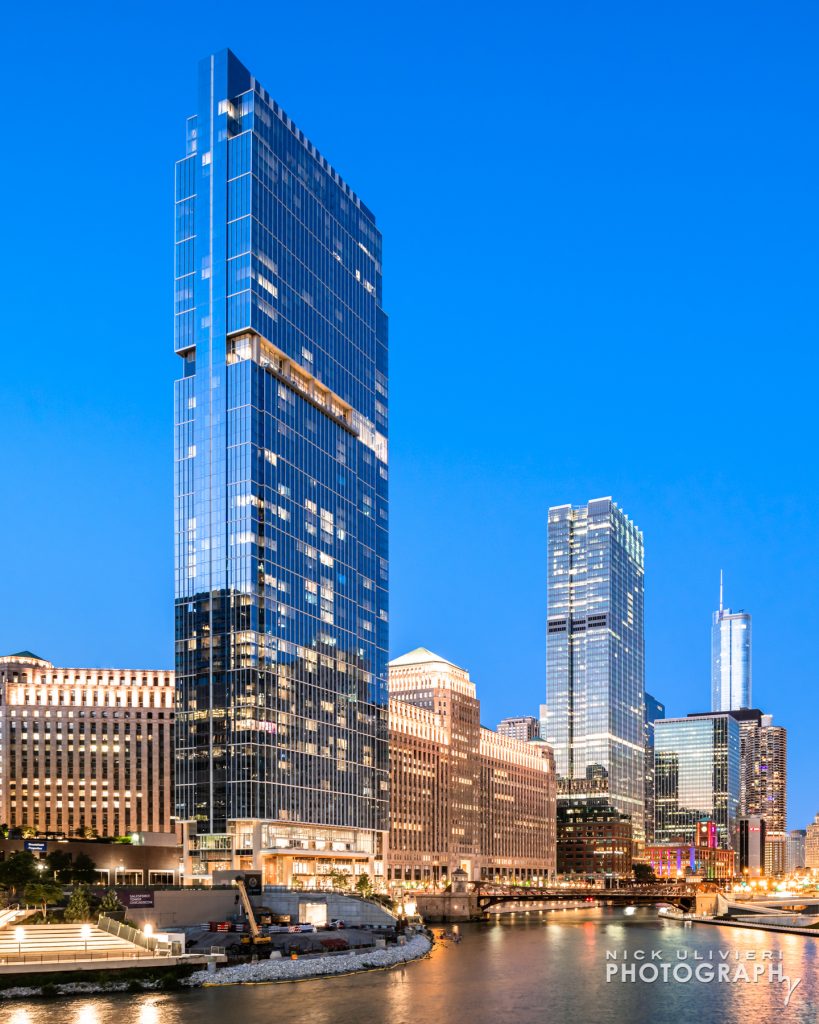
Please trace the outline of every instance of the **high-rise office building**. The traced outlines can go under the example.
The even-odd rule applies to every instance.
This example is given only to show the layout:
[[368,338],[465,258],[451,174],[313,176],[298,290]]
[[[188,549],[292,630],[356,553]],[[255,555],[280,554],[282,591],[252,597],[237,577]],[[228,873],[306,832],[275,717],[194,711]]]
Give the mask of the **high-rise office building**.
[[740,747],[739,724],[730,714],[707,713],[655,721],[655,844],[670,844],[680,840],[695,843],[698,823],[708,821],[715,823],[719,847],[736,848],[736,830],[740,796]]
[[381,306],[381,237],[372,214],[250,72],[227,50],[200,63],[196,112],[187,122],[187,153],[176,165],[175,347],[183,368],[175,389],[175,614],[177,709],[176,787],[178,816],[186,824],[188,872],[207,876],[215,869],[260,867],[268,884],[288,884],[311,873],[372,868],[387,821],[388,774],[386,661],[388,644],[387,321]]
[[734,613],[723,605],[723,578],[721,572],[719,610],[713,614],[711,637],[711,711],[728,711],[751,707],[752,685],[751,644],[751,614],[741,611]]
[[565,505],[551,508],[548,515],[548,558],[547,697],[544,738],[554,748],[560,793],[573,798],[598,798],[605,793],[616,810],[631,816],[635,843],[644,842],[645,745],[644,740],[644,556],[642,532],[609,497],[580,506]]
[[645,821],[646,844],[652,843],[654,838],[654,725],[656,721],[665,718],[665,706],[646,691],[645,696]]
[[496,730],[498,734],[526,742],[538,739],[540,735],[540,725],[538,719],[532,716],[507,717],[499,722]]
[[738,853],[739,857],[738,872],[742,877],[753,879],[761,877],[765,872],[766,838],[766,821],[757,815],[740,816],[738,820]]

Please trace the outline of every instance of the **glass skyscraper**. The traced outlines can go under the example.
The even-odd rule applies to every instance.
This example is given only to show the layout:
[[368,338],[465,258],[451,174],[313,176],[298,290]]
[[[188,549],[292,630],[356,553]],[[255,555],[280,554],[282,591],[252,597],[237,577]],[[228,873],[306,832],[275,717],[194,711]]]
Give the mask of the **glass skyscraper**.
[[653,842],[654,831],[654,726],[656,721],[665,718],[665,706],[649,693],[645,692],[645,744],[646,750],[645,765],[645,830],[647,843]]
[[655,843],[666,844],[680,840],[691,844],[695,843],[698,823],[705,820],[715,823],[719,845],[727,849],[735,847],[737,840],[737,821],[740,797],[740,730],[738,721],[729,714],[710,713],[691,715],[685,718],[659,719],[654,722],[655,764]]
[[635,842],[644,842],[645,741],[644,736],[644,553],[642,532],[609,497],[580,506],[566,505],[550,508],[548,516],[548,550],[547,697],[544,726],[545,739],[554,747],[560,796],[594,798],[605,792],[614,808],[631,816]]
[[388,497],[387,492],[387,319],[382,309],[381,240],[373,215],[247,69],[227,50],[200,62],[196,113],[188,121],[186,155],[176,164],[175,348],[183,367],[175,388],[175,508],[176,774],[177,816],[186,824],[188,872],[205,875],[217,868],[260,868],[268,884],[305,884],[332,871],[372,871],[387,818]]
[[720,596],[719,609],[713,615],[711,637],[711,711],[737,710],[751,707],[751,615],[742,611],[734,613],[723,605],[723,578],[720,574]]

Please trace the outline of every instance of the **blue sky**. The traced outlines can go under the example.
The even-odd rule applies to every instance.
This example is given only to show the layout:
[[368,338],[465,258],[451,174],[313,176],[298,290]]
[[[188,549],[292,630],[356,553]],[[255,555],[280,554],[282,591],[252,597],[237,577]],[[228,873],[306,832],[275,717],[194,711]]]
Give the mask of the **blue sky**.
[[645,531],[647,686],[674,714],[706,709],[709,697],[709,625],[724,567],[727,602],[754,614],[754,701],[790,729],[790,827],[803,826],[819,808],[814,746],[819,719],[815,634],[819,620],[815,395],[819,256],[818,10],[815,5],[581,3],[565,4],[251,5],[145,3],[114,14],[110,5],[44,6],[5,15],[6,48],[0,74],[6,104],[0,213],[3,328],[0,548],[3,584],[0,650],[28,647],[61,664],[172,665],[171,383],[177,371],[171,336],[172,165],[184,146],[184,120],[194,107],[196,61],[214,49],[232,47],[375,212],[385,239],[385,304],[391,319],[392,650],[425,645],[471,669],[489,725],[507,713],[535,713],[544,696],[545,524],[547,506],[611,494]]

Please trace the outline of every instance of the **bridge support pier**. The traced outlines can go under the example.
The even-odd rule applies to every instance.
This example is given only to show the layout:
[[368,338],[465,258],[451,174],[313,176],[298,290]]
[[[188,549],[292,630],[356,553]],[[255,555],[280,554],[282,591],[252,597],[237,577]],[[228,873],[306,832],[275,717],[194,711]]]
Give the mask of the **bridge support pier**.
[[438,923],[457,923],[483,919],[485,915],[478,905],[478,898],[474,895],[457,893],[432,894],[416,894],[415,899],[418,912],[427,922]]

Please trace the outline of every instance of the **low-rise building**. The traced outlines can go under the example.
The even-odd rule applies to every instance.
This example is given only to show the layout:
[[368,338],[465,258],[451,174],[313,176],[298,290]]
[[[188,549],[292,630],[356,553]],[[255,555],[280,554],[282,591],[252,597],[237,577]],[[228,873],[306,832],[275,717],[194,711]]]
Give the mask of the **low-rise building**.
[[676,844],[649,845],[645,849],[644,854],[658,878],[682,879],[687,876],[695,876],[711,880],[725,880],[735,877],[735,854],[733,850],[718,848],[699,847],[686,842]]
[[182,844],[173,832],[133,834],[129,842],[40,839],[0,839],[0,861],[19,851],[28,850],[41,860],[53,853],[60,853],[76,860],[79,856],[88,857],[93,864],[97,884],[109,887],[128,887],[181,885],[185,883],[182,867]]
[[555,873],[555,775],[551,748],[540,741],[524,742],[480,726],[480,705],[467,671],[421,647],[393,661],[389,666],[390,828],[386,860],[388,886],[441,888],[459,867],[473,880],[543,883]]
[[657,878],[680,879],[691,876],[712,880],[732,879],[736,873],[736,856],[734,850],[720,847],[716,823],[707,819],[696,823],[694,842],[683,839],[661,844],[652,844],[646,847],[644,853]]
[[119,836],[139,832],[172,832],[174,672],[164,670],[99,668],[60,668],[28,651],[0,658],[0,820],[13,830],[25,828],[40,834],[59,836]]
[[584,798],[561,795],[557,802],[557,873],[564,877],[593,879],[626,878],[632,875],[633,830],[630,816],[617,810],[605,796]]

